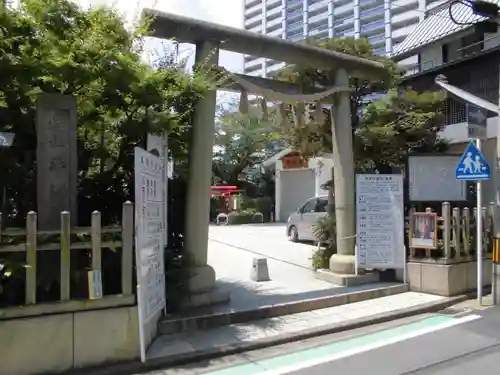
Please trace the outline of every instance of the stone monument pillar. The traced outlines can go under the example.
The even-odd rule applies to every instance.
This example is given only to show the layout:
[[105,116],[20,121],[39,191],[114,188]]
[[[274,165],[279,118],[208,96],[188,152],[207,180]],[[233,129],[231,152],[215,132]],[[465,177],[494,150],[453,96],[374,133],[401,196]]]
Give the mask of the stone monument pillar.
[[[355,182],[352,127],[351,122],[350,99],[350,93],[347,91],[343,91],[337,94],[336,103],[332,110],[332,135],[334,163],[334,179],[335,207],[337,238],[337,254],[333,255],[330,260],[330,270],[335,273],[344,274],[354,274],[355,270],[354,250],[356,230],[355,215]],[[341,87],[345,87],[349,86],[349,78],[347,72],[340,68],[336,73],[335,86]]]
[[77,109],[76,100],[73,96],[53,94],[43,94],[38,98],[37,105],[36,125],[37,141],[37,209],[39,226],[40,230],[51,230],[60,228],[60,211],[70,211],[73,224],[77,214],[77,140],[76,136],[77,118]]

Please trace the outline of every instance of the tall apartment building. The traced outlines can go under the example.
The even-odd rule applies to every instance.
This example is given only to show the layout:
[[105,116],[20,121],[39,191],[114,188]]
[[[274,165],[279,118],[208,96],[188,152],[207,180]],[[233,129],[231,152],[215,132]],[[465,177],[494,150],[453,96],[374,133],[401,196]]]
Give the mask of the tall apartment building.
[[[375,53],[390,55],[396,48],[425,16],[426,9],[432,4],[443,1],[437,0],[245,0],[244,15],[244,26],[246,30],[296,41],[307,37],[326,38],[355,36],[353,37],[366,37],[372,43]],[[265,76],[269,73],[284,66],[279,62],[250,56],[246,56],[244,60],[244,69],[246,74]]]

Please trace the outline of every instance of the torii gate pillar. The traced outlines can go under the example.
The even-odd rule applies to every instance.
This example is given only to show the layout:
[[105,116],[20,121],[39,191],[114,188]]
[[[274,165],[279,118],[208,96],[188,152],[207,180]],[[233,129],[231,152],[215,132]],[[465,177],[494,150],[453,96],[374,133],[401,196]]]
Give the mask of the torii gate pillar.
[[[212,169],[212,158],[215,128],[216,90],[207,92],[197,103],[194,111],[192,127],[192,143],[190,148],[188,184],[186,211],[185,250],[191,264],[190,276],[188,284],[189,296],[185,303],[186,306],[198,306],[223,302],[229,299],[229,294],[215,293],[215,281],[216,277],[214,269],[207,264],[210,202]],[[195,64],[201,64],[209,66],[218,66],[219,46],[211,41],[196,42]]]
[[[335,103],[331,108],[332,143],[334,166],[334,182],[337,252],[330,258],[330,269],[334,274],[353,275],[355,271],[355,262],[354,251],[356,230],[355,217],[355,195],[354,191],[355,181],[353,147],[353,138],[351,122],[350,97],[350,91],[342,91],[337,94]],[[349,87],[349,74],[343,69],[339,69],[336,74],[335,85],[339,87]]]

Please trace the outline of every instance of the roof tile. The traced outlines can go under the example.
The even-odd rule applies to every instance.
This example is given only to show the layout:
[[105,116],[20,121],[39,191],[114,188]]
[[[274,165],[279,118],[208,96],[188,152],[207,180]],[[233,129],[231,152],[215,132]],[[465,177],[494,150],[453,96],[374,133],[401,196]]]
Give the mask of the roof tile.
[[[393,58],[413,51],[424,45],[427,45],[438,40],[468,28],[471,23],[476,23],[485,19],[485,18],[474,14],[470,6],[460,3],[455,3],[452,8],[452,14],[456,21],[466,25],[457,25],[450,19],[448,6],[447,7],[429,15],[421,22],[415,28],[404,40],[398,47],[396,51],[392,54]],[[490,0],[490,2],[496,3],[500,3],[500,0]]]

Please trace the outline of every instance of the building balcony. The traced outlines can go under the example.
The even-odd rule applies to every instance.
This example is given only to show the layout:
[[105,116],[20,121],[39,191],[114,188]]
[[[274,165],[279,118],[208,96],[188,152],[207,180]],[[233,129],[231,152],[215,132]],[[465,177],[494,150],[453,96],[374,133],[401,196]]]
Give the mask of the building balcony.
[[327,13],[322,13],[324,14],[319,14],[308,18],[308,23],[311,27],[315,27],[321,24],[328,24],[328,17]]
[[245,22],[245,29],[248,29],[246,30],[253,28],[262,24],[262,15],[258,15],[254,17],[249,19],[246,19]]
[[282,18],[282,9],[280,8],[276,8],[272,10],[267,10],[266,14],[266,18],[268,21],[277,18]]
[[269,12],[270,9],[278,8],[276,7],[281,8],[282,2],[281,0],[267,0],[266,3],[266,8]]
[[282,27],[282,19],[280,18],[270,20],[268,19],[266,23],[267,31],[269,32],[277,29]]
[[245,1],[245,9],[248,9],[256,7],[261,5],[262,0],[251,0],[249,1]]
[[329,31],[328,26],[324,27],[319,27],[311,30],[310,29],[308,33],[310,37],[313,37],[317,39],[327,38],[329,35]]
[[303,4],[303,0],[287,0],[286,2],[286,6],[287,10],[291,9],[295,9],[299,8],[302,9]]
[[352,2],[347,4],[340,6],[337,4],[335,5],[333,14],[335,19],[341,19],[349,17],[354,17],[354,7]]
[[328,10],[328,5],[329,1],[327,0],[318,0],[320,1],[313,2],[309,1],[309,5],[308,10],[310,12],[322,12],[325,8],[327,12]]
[[361,24],[360,27],[360,31],[362,35],[367,36],[374,34],[379,33],[384,30],[385,30],[385,22],[382,18],[381,20],[374,21],[369,23]]

